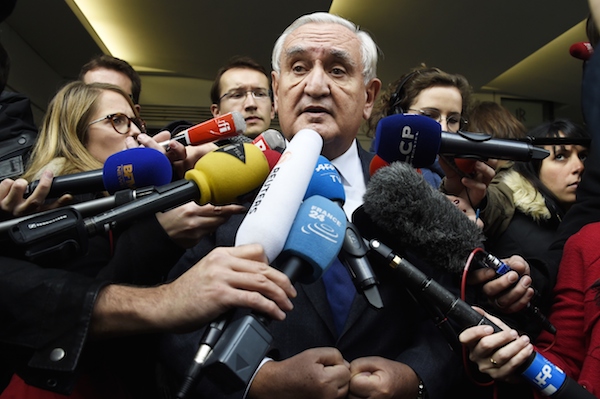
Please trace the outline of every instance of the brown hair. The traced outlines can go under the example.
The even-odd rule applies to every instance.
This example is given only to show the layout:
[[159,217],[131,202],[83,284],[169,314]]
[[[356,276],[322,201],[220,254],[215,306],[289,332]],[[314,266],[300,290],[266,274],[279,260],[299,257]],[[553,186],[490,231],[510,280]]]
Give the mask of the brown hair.
[[499,104],[492,101],[481,101],[474,104],[469,111],[469,119],[468,130],[473,132],[486,133],[491,135],[496,138],[509,139],[518,139],[526,136],[527,129],[513,114],[504,107]]
[[464,75],[447,73],[438,68],[432,67],[428,67],[425,64],[413,69],[388,86],[386,90],[381,93],[374,106],[372,114],[368,121],[368,129],[367,136],[373,137],[378,123],[381,118],[397,113],[405,112],[413,103],[416,97],[425,89],[436,86],[455,87],[461,92],[462,102],[462,115],[466,120],[471,99],[472,89]]

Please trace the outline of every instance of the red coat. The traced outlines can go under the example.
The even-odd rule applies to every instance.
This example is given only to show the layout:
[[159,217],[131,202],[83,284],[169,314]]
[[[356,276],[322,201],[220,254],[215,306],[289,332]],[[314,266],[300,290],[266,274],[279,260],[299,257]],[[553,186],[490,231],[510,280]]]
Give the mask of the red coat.
[[[566,242],[554,292],[555,298],[549,318],[557,329],[556,338],[544,331],[536,342],[537,350],[596,396],[600,397],[600,326],[597,322],[600,315],[600,306],[596,300],[597,290],[590,288],[600,277],[600,221],[586,225]],[[554,340],[553,346],[545,353],[543,348],[548,348]]]

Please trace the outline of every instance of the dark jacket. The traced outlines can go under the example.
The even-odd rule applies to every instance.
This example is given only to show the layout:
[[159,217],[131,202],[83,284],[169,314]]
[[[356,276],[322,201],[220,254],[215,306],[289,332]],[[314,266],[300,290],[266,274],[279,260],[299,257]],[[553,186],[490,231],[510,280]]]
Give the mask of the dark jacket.
[[[459,357],[452,351],[443,335],[429,318],[427,313],[414,301],[389,267],[379,259],[372,258],[373,267],[381,280],[380,291],[385,307],[380,310],[372,309],[362,295],[355,295],[344,330],[338,338],[322,279],[308,285],[296,284],[298,296],[292,300],[294,307],[283,322],[271,322],[268,327],[274,338],[272,350],[268,355],[278,360],[293,356],[309,348],[326,346],[338,348],[348,361],[367,356],[379,356],[408,364],[423,380],[431,398],[443,398],[450,381],[454,381],[461,372]],[[171,376],[175,389],[179,388],[181,380],[198,348],[198,344],[202,331],[189,334],[165,336],[161,344],[161,357]],[[243,216],[235,217],[219,228],[211,241],[203,240],[200,245],[187,253],[172,271],[178,274],[182,273],[215,245],[225,246],[234,244],[235,232]],[[214,398],[232,397],[242,398],[243,390],[231,394],[222,392],[229,387],[216,385],[209,378],[203,378],[191,397]],[[373,156],[359,147],[359,154],[363,166],[364,178],[368,180],[369,163]]]
[[111,373],[120,371],[129,385],[141,384],[132,389],[145,396],[140,387],[149,387],[148,381],[153,381],[153,373],[148,376],[144,357],[136,357],[146,350],[141,337],[118,339],[88,344],[87,338],[93,307],[99,291],[107,284],[115,282],[145,285],[157,283],[164,280],[169,269],[183,253],[167,235],[153,216],[139,221],[118,236],[112,257],[105,237],[98,237],[91,241],[89,251],[86,256],[44,267],[25,261],[12,258],[1,258],[0,279],[0,392],[15,371],[28,384],[65,394],[72,390],[79,374],[95,369],[93,373],[102,372],[103,368]]
[[0,181],[6,178],[15,178],[20,176],[24,172],[29,156],[31,149],[37,138],[38,130],[35,125],[29,99],[22,94],[5,91],[0,94]]

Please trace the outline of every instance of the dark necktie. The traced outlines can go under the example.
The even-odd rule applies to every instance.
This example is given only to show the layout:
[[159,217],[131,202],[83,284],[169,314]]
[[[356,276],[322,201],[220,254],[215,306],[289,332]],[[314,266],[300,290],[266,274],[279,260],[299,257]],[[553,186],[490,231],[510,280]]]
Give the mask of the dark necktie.
[[333,316],[335,327],[339,336],[342,332],[349,313],[352,302],[356,293],[355,288],[347,268],[336,257],[332,264],[323,275],[322,278],[325,285],[327,296]]

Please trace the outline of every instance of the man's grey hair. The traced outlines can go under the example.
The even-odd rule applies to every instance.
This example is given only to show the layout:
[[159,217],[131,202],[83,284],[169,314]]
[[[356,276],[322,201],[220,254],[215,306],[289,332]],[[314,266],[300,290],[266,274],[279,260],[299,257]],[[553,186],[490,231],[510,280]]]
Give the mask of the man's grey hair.
[[336,15],[323,12],[318,12],[305,15],[295,20],[281,35],[275,43],[272,54],[272,70],[279,74],[280,70],[281,55],[284,43],[289,34],[299,27],[309,23],[331,23],[338,24],[347,28],[356,34],[361,44],[361,55],[362,59],[364,84],[367,84],[371,79],[376,78],[376,73],[378,54],[378,48],[375,42],[367,32],[363,31],[355,24],[343,18]]

